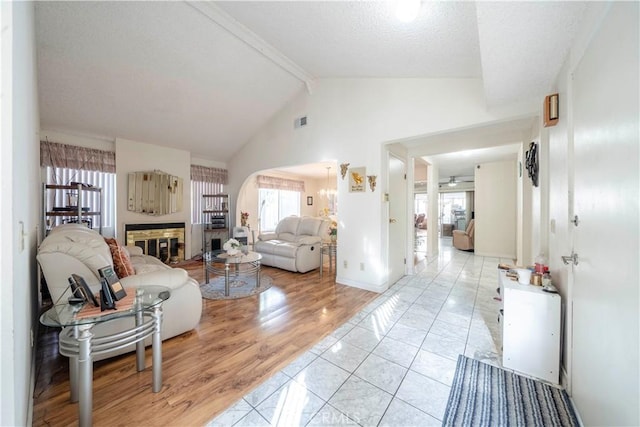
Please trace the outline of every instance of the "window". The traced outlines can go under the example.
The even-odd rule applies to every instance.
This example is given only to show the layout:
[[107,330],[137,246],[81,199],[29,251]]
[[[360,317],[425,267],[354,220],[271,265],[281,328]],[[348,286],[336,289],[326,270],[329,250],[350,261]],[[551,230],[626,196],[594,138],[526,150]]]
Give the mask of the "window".
[[[115,229],[116,185],[116,173],[93,171],[47,166],[45,168],[46,184],[66,185],[72,182],[80,182],[102,188],[102,210],[101,212],[102,228],[110,228]],[[67,190],[57,190],[49,192],[46,209],[47,211],[52,210],[54,206],[63,206]],[[91,211],[98,209],[100,202],[98,193],[86,193],[90,200],[83,201],[83,205],[89,207]],[[63,219],[59,217],[52,217],[51,219],[57,222],[51,226],[59,225]]]
[[226,169],[213,168],[196,165],[191,165],[191,170],[190,174],[191,182],[191,220],[192,224],[202,224],[202,209],[203,211],[202,198],[203,195],[224,194],[225,189],[225,185],[228,181],[228,174]]
[[447,224],[451,224],[454,229],[464,229],[465,227],[466,196],[465,192],[444,192],[440,194],[440,225]]
[[202,224],[202,212],[203,208],[202,199],[202,195],[224,194],[224,185],[220,183],[197,181],[191,180],[191,218],[192,224]]
[[[88,196],[88,200],[82,200],[83,207],[87,207],[92,211],[97,211],[101,207],[102,234],[107,235],[113,235],[115,228],[116,191],[115,184],[116,179],[115,170],[115,152],[46,141],[40,141],[40,162],[45,174],[45,184],[67,185],[74,181],[102,188],[102,203],[100,203],[99,193],[85,192],[84,196]],[[48,191],[44,207],[47,211],[52,210],[54,206],[66,206],[65,196],[68,190]],[[46,226],[52,226],[59,225],[64,218],[50,218],[53,222]],[[92,227],[97,228],[95,222]]]
[[281,219],[291,215],[300,215],[300,192],[295,191],[260,188],[259,193],[258,208],[260,224],[260,231],[265,232],[274,231],[278,223]]
[[260,232],[270,231],[274,231],[279,221],[286,216],[295,215],[300,215],[300,194],[305,191],[305,181],[266,175],[259,175],[255,178],[259,189],[258,200],[258,215]]
[[414,196],[414,212],[415,214],[419,214],[423,213],[426,214],[428,209],[428,197],[427,193],[416,193]]

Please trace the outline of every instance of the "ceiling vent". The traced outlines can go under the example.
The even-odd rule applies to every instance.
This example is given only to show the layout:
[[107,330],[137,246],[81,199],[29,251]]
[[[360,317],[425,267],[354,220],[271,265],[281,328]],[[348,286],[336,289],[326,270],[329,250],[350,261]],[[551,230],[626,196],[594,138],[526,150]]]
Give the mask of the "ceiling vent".
[[294,128],[298,128],[306,126],[308,122],[307,120],[307,116],[305,116],[295,119],[294,124]]

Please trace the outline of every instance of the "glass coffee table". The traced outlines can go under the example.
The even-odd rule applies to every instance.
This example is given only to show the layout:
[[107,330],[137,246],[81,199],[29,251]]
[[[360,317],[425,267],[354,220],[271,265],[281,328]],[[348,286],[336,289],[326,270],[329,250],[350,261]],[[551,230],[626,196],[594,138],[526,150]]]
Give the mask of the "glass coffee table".
[[[162,389],[162,351],[161,347],[162,303],[170,297],[170,289],[162,286],[148,286],[135,289],[126,289],[127,297],[115,303],[117,310],[100,311],[99,307],[88,306],[90,303],[77,304],[57,303],[41,315],[40,322],[46,326],[63,328],[59,336],[59,353],[69,358],[71,401],[79,403],[79,426],[88,426],[92,425],[92,400],[93,356],[104,354],[126,347],[135,343],[136,347],[136,364],[138,372],[145,369],[145,350],[144,341],[147,337],[152,336],[152,389],[155,394]],[[95,337],[91,328],[99,324],[127,317],[134,317],[134,326],[109,335]]]
[[248,251],[246,254],[241,252],[236,255],[230,255],[223,251],[212,251],[206,253],[204,257],[205,261],[205,282],[209,284],[210,274],[224,276],[225,280],[224,292],[225,296],[229,296],[231,288],[236,280],[241,276],[244,278],[255,276],[255,285],[256,289],[260,287],[260,272],[262,255],[256,252]]

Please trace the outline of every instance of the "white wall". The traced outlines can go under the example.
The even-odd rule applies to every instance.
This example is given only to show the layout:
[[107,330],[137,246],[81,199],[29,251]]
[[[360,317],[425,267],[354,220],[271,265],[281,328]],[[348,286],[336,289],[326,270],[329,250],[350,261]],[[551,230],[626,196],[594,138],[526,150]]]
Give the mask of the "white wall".
[[500,161],[480,164],[475,170],[475,238],[474,247],[476,255],[500,257],[515,259],[516,255],[517,219],[516,210],[517,194],[517,165],[515,161]]
[[[191,154],[186,151],[117,138],[115,142],[116,152],[116,163],[117,209],[116,216],[117,220],[116,235],[120,242],[124,244],[124,224],[180,222],[185,222],[185,258],[191,258],[191,219],[190,174]],[[183,208],[181,212],[157,216],[153,216],[127,211],[127,205],[128,173],[139,171],[150,171],[159,170],[183,178]]]
[[[386,289],[387,273],[386,249],[383,244],[382,234],[386,228],[381,226],[383,222],[386,165],[382,160],[381,144],[411,137],[467,127],[530,113],[530,106],[490,112],[486,109],[481,81],[476,79],[320,79],[312,95],[302,92],[284,108],[229,161],[230,181],[230,194],[235,197],[246,178],[256,171],[285,166],[337,159],[339,163],[348,162],[353,167],[366,167],[368,175],[379,175],[377,192],[349,193],[347,180],[338,179],[338,202],[341,226],[339,243],[337,281],[379,291]],[[293,130],[293,119],[302,115],[309,116],[309,126]],[[343,267],[343,261],[347,260],[351,266],[357,266],[364,259],[365,269]]]
[[37,331],[38,297],[35,253],[40,213],[39,146],[39,121],[35,53],[34,4],[30,2],[0,2],[0,10],[2,30],[1,41],[1,92],[0,197],[2,201],[0,211],[0,262],[2,282],[0,286],[0,360],[0,425],[30,425],[32,400],[32,389],[35,378],[34,353],[31,343],[31,335]]

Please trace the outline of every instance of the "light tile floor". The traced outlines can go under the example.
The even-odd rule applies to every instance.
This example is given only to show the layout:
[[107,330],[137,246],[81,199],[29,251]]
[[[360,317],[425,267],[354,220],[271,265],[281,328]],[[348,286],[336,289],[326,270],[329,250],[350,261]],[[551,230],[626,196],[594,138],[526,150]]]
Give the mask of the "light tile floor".
[[477,256],[451,248],[451,239],[441,239],[439,257],[426,264],[418,274],[404,277],[352,318],[312,348],[210,422],[208,426],[335,426],[339,425],[368,426],[420,426],[441,425],[459,353],[501,367],[501,332],[497,319],[500,302],[495,299],[498,282],[498,263],[512,260]]

